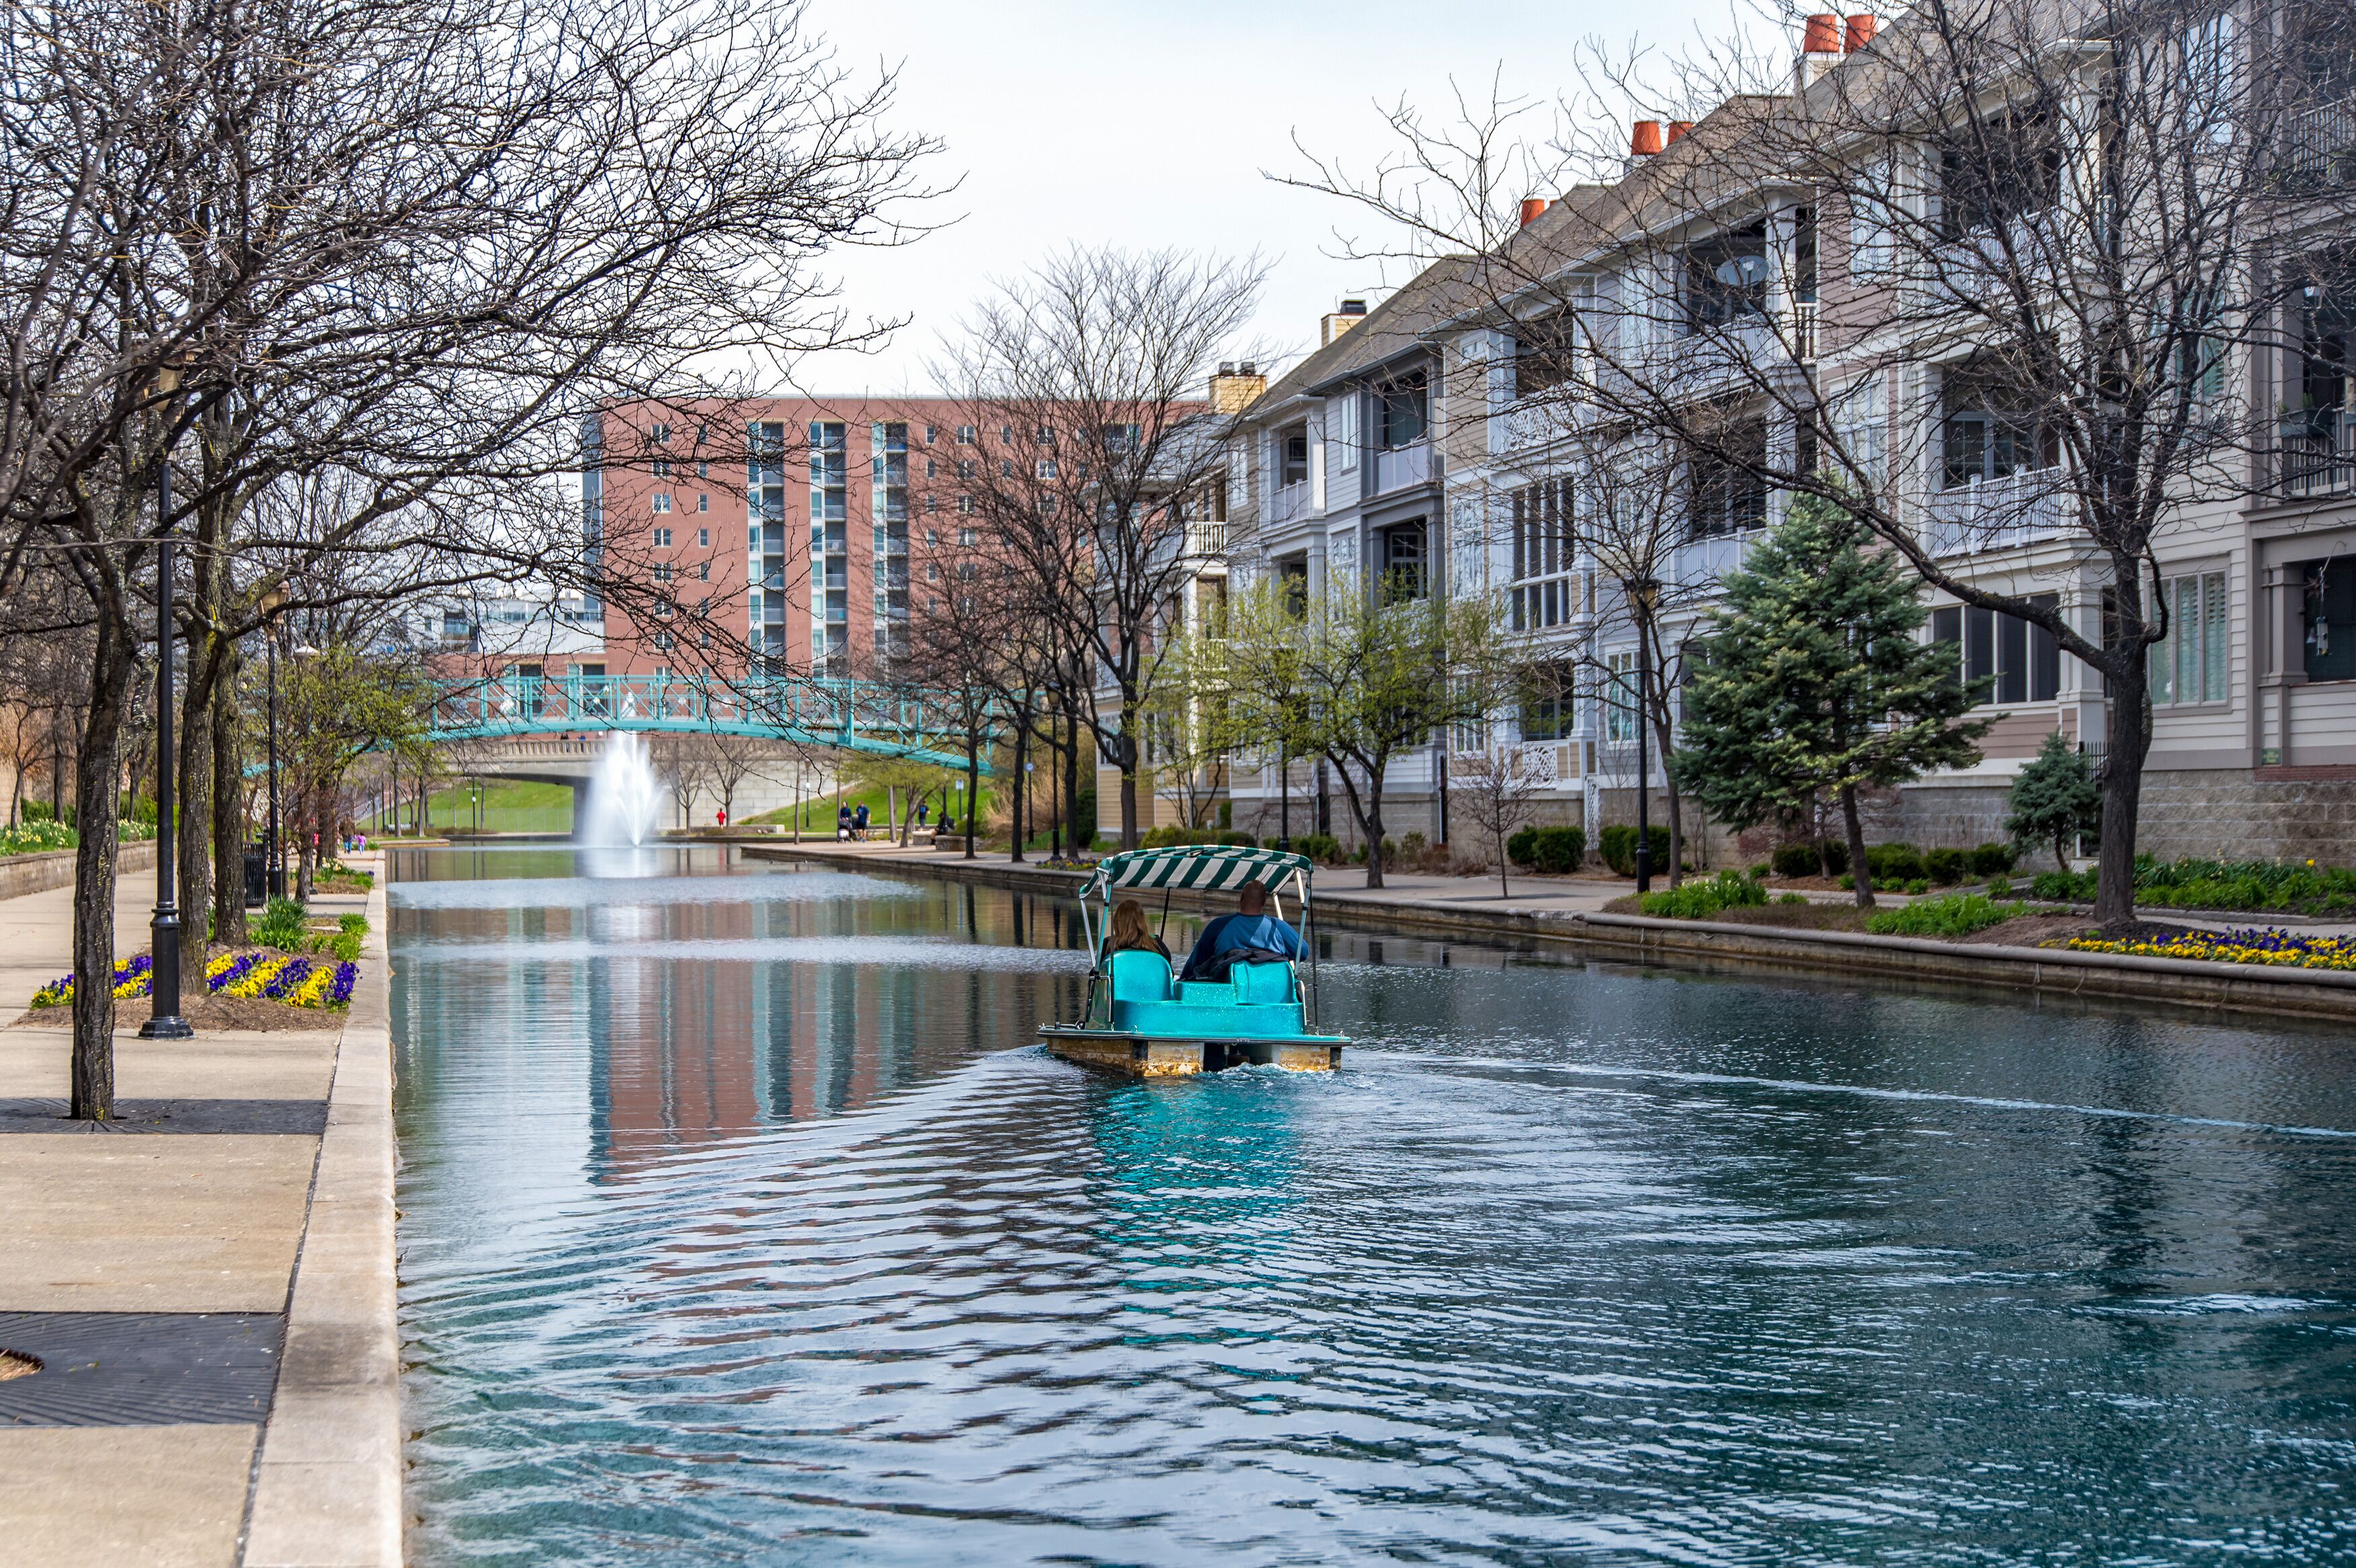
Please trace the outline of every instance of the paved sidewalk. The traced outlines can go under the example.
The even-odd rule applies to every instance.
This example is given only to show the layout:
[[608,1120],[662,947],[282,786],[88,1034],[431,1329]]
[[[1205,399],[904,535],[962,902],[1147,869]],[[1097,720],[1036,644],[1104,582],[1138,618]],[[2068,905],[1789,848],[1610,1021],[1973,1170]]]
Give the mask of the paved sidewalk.
[[[40,1357],[44,1372],[0,1383],[0,1554],[10,1565],[237,1563],[263,1418],[270,1407],[344,1020],[323,1013],[316,1031],[206,1031],[190,1042],[142,1041],[128,1029],[115,1041],[119,1128],[101,1132],[60,1118],[68,1086],[70,1038],[62,1019],[0,1029],[0,1347]],[[0,901],[0,1022],[18,1017],[34,989],[70,969],[70,891],[62,889]],[[143,875],[119,890],[118,954],[142,950],[154,882]],[[314,909],[362,908],[362,899],[320,899]]]

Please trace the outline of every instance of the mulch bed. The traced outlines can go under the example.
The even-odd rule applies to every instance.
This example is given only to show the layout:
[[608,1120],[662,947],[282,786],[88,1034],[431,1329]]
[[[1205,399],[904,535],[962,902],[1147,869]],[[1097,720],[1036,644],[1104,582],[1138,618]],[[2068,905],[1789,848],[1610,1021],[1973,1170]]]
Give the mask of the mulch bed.
[[[214,994],[203,996],[184,995],[180,1016],[199,1030],[323,1033],[341,1030],[347,1013],[336,1010],[294,1007],[260,997],[236,997]],[[134,1030],[152,1016],[150,997],[137,997],[116,999],[115,1016],[117,1029]],[[70,1028],[70,1004],[26,1011],[8,1027]]]

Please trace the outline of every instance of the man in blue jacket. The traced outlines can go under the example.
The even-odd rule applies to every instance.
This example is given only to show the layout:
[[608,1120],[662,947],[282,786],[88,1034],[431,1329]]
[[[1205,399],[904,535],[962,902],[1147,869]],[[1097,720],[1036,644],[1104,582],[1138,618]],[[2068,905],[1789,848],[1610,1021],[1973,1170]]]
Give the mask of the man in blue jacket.
[[1216,917],[1205,927],[1180,976],[1181,980],[1222,980],[1237,962],[1298,960],[1306,956],[1306,947],[1301,936],[1288,923],[1267,913],[1267,890],[1256,881],[1240,890],[1238,912]]

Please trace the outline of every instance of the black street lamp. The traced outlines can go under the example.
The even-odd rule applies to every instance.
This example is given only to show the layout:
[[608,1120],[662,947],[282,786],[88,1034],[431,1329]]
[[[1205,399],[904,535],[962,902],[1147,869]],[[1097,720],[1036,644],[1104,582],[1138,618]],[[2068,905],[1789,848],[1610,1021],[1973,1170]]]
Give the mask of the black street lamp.
[[[177,845],[172,706],[174,683],[172,651],[174,553],[171,531],[170,426],[168,421],[158,471],[156,739],[157,762],[156,897],[151,923],[151,1016],[139,1029],[140,1039],[192,1039],[195,1029],[181,1015],[180,970],[182,932],[175,884]],[[159,389],[169,396],[167,421],[178,417],[178,370],[168,367],[158,375]]]
[[280,834],[280,781],[278,750],[279,701],[276,666],[276,648],[279,634],[275,617],[288,597],[283,584],[273,588],[262,599],[260,606],[264,614],[267,679],[267,814],[264,848],[265,879],[265,901],[284,896],[284,888]]
[[1626,592],[1635,611],[1639,644],[1636,674],[1635,725],[1637,743],[1637,838],[1634,853],[1636,890],[1640,895],[1650,891],[1652,872],[1649,830],[1649,758],[1647,743],[1650,651],[1650,623],[1659,592],[1658,582],[1646,577],[1626,583]]

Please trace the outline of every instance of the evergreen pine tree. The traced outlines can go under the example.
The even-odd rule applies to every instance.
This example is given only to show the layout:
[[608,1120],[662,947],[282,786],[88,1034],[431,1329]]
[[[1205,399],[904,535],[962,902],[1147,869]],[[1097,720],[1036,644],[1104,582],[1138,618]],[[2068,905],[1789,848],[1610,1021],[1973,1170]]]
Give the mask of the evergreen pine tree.
[[2069,869],[2068,839],[2098,825],[2100,792],[2084,758],[2058,731],[2049,733],[2038,755],[2020,773],[2009,792],[2006,828],[2018,841],[2051,841],[2060,869]]
[[1894,552],[1861,549],[1867,537],[1844,508],[1820,497],[1799,498],[1783,522],[1753,550],[1744,570],[1730,575],[1715,629],[1700,645],[1685,705],[1685,741],[1675,758],[1679,775],[1712,816],[1739,828],[1805,806],[1815,791],[1832,791],[1840,801],[1859,906],[1873,903],[1857,797],[1859,786],[1893,786],[1933,768],[1966,765],[1979,755],[1975,742],[1992,721],[1963,719],[1977,699],[1960,679],[1955,648],[1917,640],[1927,613]]

